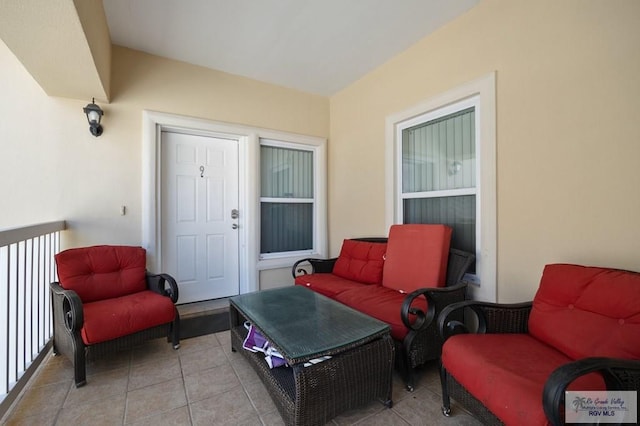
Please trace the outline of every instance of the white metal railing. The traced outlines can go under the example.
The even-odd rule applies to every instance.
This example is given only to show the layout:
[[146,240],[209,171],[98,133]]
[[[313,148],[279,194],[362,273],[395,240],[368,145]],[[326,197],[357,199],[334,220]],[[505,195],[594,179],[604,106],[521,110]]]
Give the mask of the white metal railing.
[[35,370],[50,348],[53,331],[49,287],[49,282],[57,280],[54,256],[60,249],[60,232],[67,228],[64,220],[0,231],[0,418],[3,415]]

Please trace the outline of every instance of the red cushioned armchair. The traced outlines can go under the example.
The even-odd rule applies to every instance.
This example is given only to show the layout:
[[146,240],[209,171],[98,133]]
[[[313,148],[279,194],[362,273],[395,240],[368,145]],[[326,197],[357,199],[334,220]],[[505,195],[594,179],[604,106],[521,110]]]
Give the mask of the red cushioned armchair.
[[[565,264],[552,264],[545,267],[539,288],[533,301],[517,304],[503,304],[469,301],[453,304],[444,309],[438,318],[439,331],[445,340],[442,350],[441,369],[443,412],[449,416],[451,396],[487,424],[528,425],[564,424],[564,391],[625,390],[640,390],[640,273],[612,269]],[[475,314],[478,326],[476,333],[470,333],[465,325],[450,316],[460,310]]]
[[146,251],[140,247],[103,245],[65,250],[55,256],[59,280],[50,284],[52,299],[54,329],[53,354],[62,353],[73,361],[76,388],[86,384],[86,359],[98,357],[107,353],[130,347],[151,338],[166,337],[173,343],[174,350],[179,348],[179,315],[175,307],[178,296],[178,288],[174,279],[166,274],[151,274],[146,271]]

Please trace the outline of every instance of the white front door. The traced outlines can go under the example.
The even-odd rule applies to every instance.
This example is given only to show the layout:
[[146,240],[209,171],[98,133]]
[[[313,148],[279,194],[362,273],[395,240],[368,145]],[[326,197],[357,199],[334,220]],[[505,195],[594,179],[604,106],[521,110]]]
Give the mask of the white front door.
[[161,232],[162,270],[173,276],[179,284],[179,303],[184,303],[226,297],[239,294],[239,238],[237,229],[239,225],[238,200],[238,140],[161,131]]

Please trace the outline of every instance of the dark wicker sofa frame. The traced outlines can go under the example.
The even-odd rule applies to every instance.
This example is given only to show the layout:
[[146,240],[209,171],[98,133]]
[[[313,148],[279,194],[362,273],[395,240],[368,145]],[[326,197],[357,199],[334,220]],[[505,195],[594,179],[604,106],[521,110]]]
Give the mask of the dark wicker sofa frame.
[[[441,353],[442,341],[438,332],[436,322],[439,312],[446,306],[452,303],[465,300],[466,284],[461,280],[475,259],[473,254],[458,249],[450,249],[446,278],[446,287],[438,288],[423,288],[408,294],[405,298],[400,312],[403,323],[410,330],[403,341],[394,341],[396,348],[396,364],[404,378],[407,389],[413,392],[415,383],[415,369],[428,361],[438,359]],[[308,273],[331,273],[337,258],[323,259],[308,258],[297,261],[293,266],[292,271],[293,277]],[[423,296],[427,302],[427,312],[411,307],[414,300]],[[386,243],[388,238],[378,237],[353,239],[359,241]],[[416,319],[412,324],[409,318],[409,314],[415,315]],[[310,272],[302,267],[309,263],[311,267]]]
[[[541,399],[544,411],[550,423],[555,426],[564,425],[564,399],[565,391],[571,382],[583,375],[594,372],[601,372],[608,390],[640,390],[640,361],[634,361],[611,358],[594,358],[581,359],[564,365],[556,369],[546,381]],[[456,334],[473,332],[482,334],[487,333],[528,333],[528,321],[532,306],[532,302],[512,304],[502,304],[474,301],[463,301],[447,306],[440,314],[437,320],[439,332],[444,342],[449,337]],[[479,419],[483,424],[494,425],[504,424],[458,382],[441,366],[440,370],[443,404],[442,410],[445,417],[451,414],[450,398],[453,398]],[[464,310],[465,314],[472,313],[475,318],[475,330],[471,331],[460,319]]]
[[[152,338],[167,337],[167,341],[171,341],[174,349],[178,349],[180,345],[179,339],[180,333],[180,317],[176,308],[174,321],[111,340],[88,346],[84,344],[80,333],[84,322],[82,303],[76,291],[62,289],[59,282],[52,282],[50,285],[54,327],[53,348],[54,355],[62,354],[72,361],[74,368],[74,378],[76,387],[80,387],[86,384],[86,360],[100,358],[104,355],[132,347]],[[153,274],[146,272],[146,281],[148,289],[170,298],[175,305],[178,298],[178,287],[174,278],[167,274]]]

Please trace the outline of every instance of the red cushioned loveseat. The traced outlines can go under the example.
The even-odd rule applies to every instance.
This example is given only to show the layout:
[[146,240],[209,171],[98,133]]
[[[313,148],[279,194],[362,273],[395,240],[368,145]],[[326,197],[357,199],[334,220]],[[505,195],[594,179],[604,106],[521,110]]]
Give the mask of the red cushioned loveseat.
[[[533,302],[507,305],[469,301],[454,304],[444,309],[438,319],[440,333],[446,338],[442,351],[441,372],[445,416],[450,413],[450,395],[487,424],[529,425],[562,424],[564,412],[563,399],[565,390],[640,390],[640,274],[621,270],[565,264],[552,264],[545,267],[539,288]],[[477,314],[478,333],[469,333],[464,325],[449,316],[463,309]]]
[[62,353],[74,363],[75,384],[78,388],[86,383],[86,357],[92,358],[137,344],[151,338],[166,337],[171,340],[175,349],[179,348],[179,315],[175,307],[178,296],[178,288],[174,279],[166,274],[151,274],[146,271],[146,251],[140,247],[103,245],[90,247],[69,249],[55,255],[59,282],[50,283],[54,324],[53,350],[55,354]]
[[[466,285],[460,281],[475,258],[472,254],[450,248],[451,228],[444,225],[395,225],[390,228],[389,238],[344,239],[339,257],[327,260],[313,259],[303,259],[295,264],[292,271],[296,285],[301,285],[387,323],[391,326],[391,335],[396,343],[398,367],[403,371],[408,390],[414,390],[413,369],[429,360],[437,359],[440,355],[441,343],[434,320],[443,307],[456,301],[464,300]],[[308,261],[312,267],[311,274],[301,267]]]

